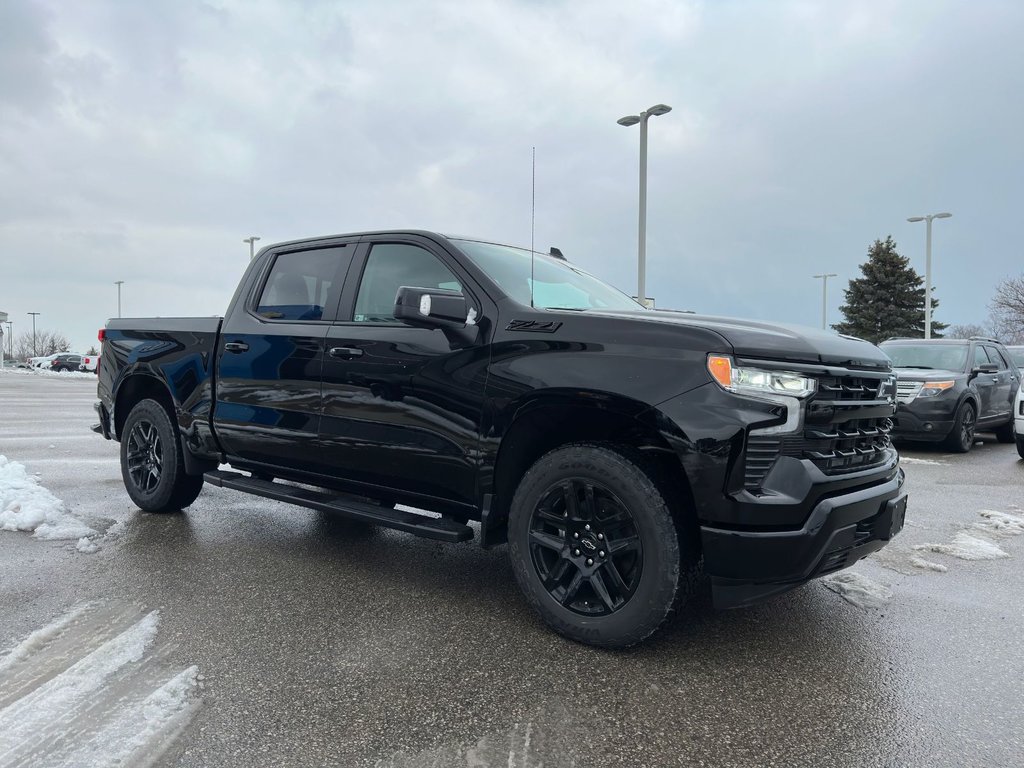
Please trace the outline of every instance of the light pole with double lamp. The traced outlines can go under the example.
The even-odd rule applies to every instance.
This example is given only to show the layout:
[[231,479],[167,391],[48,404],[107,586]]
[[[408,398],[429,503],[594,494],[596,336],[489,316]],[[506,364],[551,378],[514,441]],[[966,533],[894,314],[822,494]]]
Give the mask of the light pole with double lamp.
[[823,280],[822,287],[822,328],[827,331],[827,282],[828,278],[838,276],[834,273],[828,273],[826,274],[814,275],[813,278]]
[[906,221],[914,223],[926,220],[926,263],[925,286],[925,318],[924,339],[931,339],[931,312],[932,308],[931,295],[932,282],[931,277],[931,259],[932,225],[933,219],[951,218],[952,214],[948,212],[910,217]]
[[254,259],[255,252],[254,247],[255,242],[261,239],[259,236],[251,236],[248,238],[243,239],[242,243],[248,243],[250,247],[250,262]]
[[640,123],[639,199],[638,232],[638,286],[637,299],[644,307],[649,306],[645,293],[646,227],[647,177],[647,125],[649,117],[667,114],[673,108],[664,104],[657,104],[636,115],[629,115],[621,118],[616,122],[620,125],[628,127]]

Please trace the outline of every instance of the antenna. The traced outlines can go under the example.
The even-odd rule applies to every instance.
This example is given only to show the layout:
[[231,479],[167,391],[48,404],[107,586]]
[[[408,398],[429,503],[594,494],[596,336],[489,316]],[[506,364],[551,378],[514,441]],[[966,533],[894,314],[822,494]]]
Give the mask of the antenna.
[[534,246],[535,222],[535,179],[536,157],[536,149],[534,145],[532,150],[531,199],[531,242],[530,246],[531,258],[531,277],[530,281],[531,291],[531,308],[535,307],[534,302],[535,281],[534,272],[535,257]]

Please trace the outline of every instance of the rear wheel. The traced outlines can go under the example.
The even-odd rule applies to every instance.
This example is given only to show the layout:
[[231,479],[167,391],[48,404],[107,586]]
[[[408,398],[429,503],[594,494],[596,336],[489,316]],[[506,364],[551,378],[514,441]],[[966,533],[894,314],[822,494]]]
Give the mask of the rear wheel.
[[999,443],[1007,444],[1011,444],[1015,442],[1014,423],[1012,419],[1009,422],[993,431]]
[[131,410],[123,428],[120,449],[122,476],[127,491],[133,502],[146,512],[173,512],[188,506],[196,499],[203,487],[203,476],[186,475],[180,439],[169,414],[161,404],[151,398],[139,402]]
[[574,640],[603,647],[625,647],[646,639],[663,624],[673,609],[695,590],[701,564],[691,532],[680,529],[669,508],[665,496],[653,480],[654,472],[640,455],[616,446],[577,444],[556,449],[539,459],[524,476],[514,496],[509,517],[510,557],[519,586],[530,605],[552,629]]
[[945,440],[945,447],[954,452],[965,453],[971,450],[974,442],[976,422],[976,415],[973,405],[965,402],[960,407],[957,412],[952,430]]
[[1024,460],[1024,435],[1016,435],[1016,445],[1019,456]]

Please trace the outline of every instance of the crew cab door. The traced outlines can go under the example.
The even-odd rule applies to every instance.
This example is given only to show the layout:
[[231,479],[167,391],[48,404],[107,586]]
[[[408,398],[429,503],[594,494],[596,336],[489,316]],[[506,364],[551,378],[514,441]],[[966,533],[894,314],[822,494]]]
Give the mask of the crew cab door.
[[333,320],[354,244],[338,242],[326,247],[291,250],[284,248],[271,254],[258,274],[249,276],[248,286],[243,285],[224,322],[217,352],[216,380],[215,431],[228,457],[241,462],[308,469],[319,431],[324,341]]
[[348,276],[338,320],[328,329],[324,362],[321,443],[324,460],[337,468],[336,477],[378,489],[390,489],[423,497],[426,504],[430,497],[475,506],[477,458],[488,346],[482,341],[456,349],[441,330],[410,327],[394,318],[395,296],[400,286],[461,290],[478,314],[482,294],[450,254],[433,241],[413,236],[405,238],[392,235],[366,238]]

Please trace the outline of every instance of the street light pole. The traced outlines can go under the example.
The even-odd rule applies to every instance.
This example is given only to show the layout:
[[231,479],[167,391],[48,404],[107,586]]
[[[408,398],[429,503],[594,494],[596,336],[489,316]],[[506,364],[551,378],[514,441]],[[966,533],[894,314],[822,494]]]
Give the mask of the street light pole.
[[9,337],[9,351],[10,349],[9,359],[14,360],[13,349],[13,321],[7,321]]
[[117,296],[118,318],[121,318],[122,314],[121,305],[121,287],[125,281],[120,280],[113,283],[117,286]]
[[931,295],[932,282],[931,277],[931,259],[932,225],[933,219],[951,218],[952,214],[947,212],[911,217],[906,221],[914,223],[926,220],[926,264],[925,287],[925,320],[924,339],[931,339],[931,312],[932,308]]
[[27,314],[32,315],[33,333],[33,356],[38,356],[36,345],[36,316],[42,313],[39,312],[28,312]]
[[637,296],[638,300],[643,306],[647,306],[647,300],[645,286],[646,251],[646,218],[647,196],[647,149],[648,121],[649,117],[667,114],[673,108],[664,104],[657,104],[642,112],[638,115],[629,115],[619,119],[618,124],[628,127],[640,123],[639,188],[638,235],[638,289]]
[[242,240],[243,243],[248,243],[250,247],[250,262],[254,259],[255,252],[254,245],[255,242],[261,239],[260,237],[256,236],[251,236]]
[[822,328],[827,330],[827,282],[828,278],[838,276],[834,273],[825,273],[827,274],[814,275],[813,278],[818,279],[822,279]]

